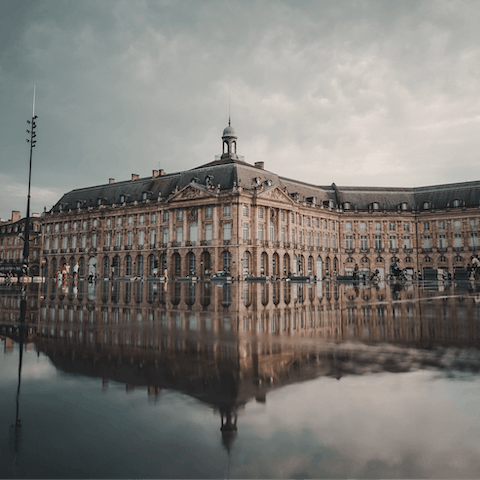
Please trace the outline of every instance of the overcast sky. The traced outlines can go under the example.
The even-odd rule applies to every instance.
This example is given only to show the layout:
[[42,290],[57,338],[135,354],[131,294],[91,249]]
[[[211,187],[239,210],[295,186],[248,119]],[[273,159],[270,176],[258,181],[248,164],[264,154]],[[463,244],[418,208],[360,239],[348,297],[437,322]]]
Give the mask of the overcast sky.
[[133,172],[145,177],[159,167],[168,172],[189,169],[210,161],[221,152],[221,134],[228,121],[230,89],[232,123],[238,134],[238,149],[247,162],[264,161],[266,170],[319,185],[418,186],[480,179],[480,1],[244,1],[116,1],[0,0],[0,218],[9,219],[13,209],[25,214],[28,173],[27,119],[31,116],[33,85],[36,85],[37,141],[32,178],[32,209],[37,213],[50,208],[67,190],[130,178]]

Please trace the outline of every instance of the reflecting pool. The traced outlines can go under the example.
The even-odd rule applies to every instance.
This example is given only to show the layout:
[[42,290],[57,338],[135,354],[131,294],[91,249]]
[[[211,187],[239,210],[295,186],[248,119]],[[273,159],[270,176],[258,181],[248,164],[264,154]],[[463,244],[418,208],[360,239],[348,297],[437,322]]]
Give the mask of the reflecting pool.
[[5,478],[476,478],[480,469],[480,297],[471,284],[340,285],[333,282],[298,284],[287,282],[259,283],[168,283],[113,281],[80,282],[76,285],[50,283],[0,287],[0,399],[0,477]]

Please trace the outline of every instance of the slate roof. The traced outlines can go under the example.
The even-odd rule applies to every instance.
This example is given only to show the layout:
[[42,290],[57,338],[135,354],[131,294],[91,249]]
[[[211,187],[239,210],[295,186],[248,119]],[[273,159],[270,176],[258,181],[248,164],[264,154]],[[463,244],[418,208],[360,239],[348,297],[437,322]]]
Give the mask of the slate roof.
[[327,186],[314,185],[280,176],[267,170],[262,169],[236,158],[222,158],[189,170],[160,176],[155,178],[149,177],[77,189],[64,194],[52,210],[59,211],[61,206],[66,209],[75,209],[79,200],[83,206],[95,206],[100,197],[105,205],[114,203],[119,204],[121,195],[125,195],[127,203],[135,201],[141,202],[143,193],[147,191],[148,199],[156,202],[159,196],[163,198],[169,197],[175,189],[180,190],[192,182],[205,185],[210,175],[211,182],[215,187],[219,186],[221,193],[230,190],[236,185],[243,187],[244,191],[255,192],[255,185],[259,183],[279,186],[292,196],[296,194],[301,201],[314,197],[317,204],[331,201],[334,206],[349,202],[352,208],[367,210],[373,202],[378,202],[380,210],[397,210],[399,204],[406,202],[408,211],[414,208],[421,208],[424,202],[428,201],[436,208],[445,208],[453,205],[453,200],[457,199],[467,206],[480,206],[480,181],[410,188],[366,187],[341,187],[334,184]]

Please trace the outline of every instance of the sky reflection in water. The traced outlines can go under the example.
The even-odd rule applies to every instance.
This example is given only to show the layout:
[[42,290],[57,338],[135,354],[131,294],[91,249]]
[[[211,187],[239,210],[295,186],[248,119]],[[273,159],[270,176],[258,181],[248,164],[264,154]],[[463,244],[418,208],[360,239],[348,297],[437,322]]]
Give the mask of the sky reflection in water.
[[[355,291],[343,286],[327,300],[326,286],[312,298],[306,289],[303,302],[293,295],[289,305],[281,295],[279,303],[263,305],[261,285],[251,287],[252,305],[245,306],[245,292],[235,284],[230,286],[230,307],[221,306],[226,297],[222,287],[212,289],[207,307],[198,302],[173,304],[169,293],[163,306],[157,295],[151,304],[146,283],[141,302],[125,302],[125,285],[119,285],[119,301],[101,301],[105,286],[97,286],[93,300],[70,298],[50,284],[48,292],[32,289],[27,300],[28,338],[24,338],[19,405],[20,428],[14,429],[19,359],[19,335],[5,329],[2,338],[0,393],[3,407],[0,411],[0,465],[1,477],[56,478],[196,477],[291,478],[296,477],[363,478],[476,477],[480,468],[480,417],[479,396],[478,311],[475,292],[457,290],[455,285],[440,293],[416,287],[401,292],[395,301],[388,286],[374,291]],[[1,291],[2,326],[17,323],[20,311],[19,292]],[[369,326],[369,340],[360,338]],[[313,325],[309,324],[309,311],[313,311]],[[271,329],[275,314],[276,330]]]

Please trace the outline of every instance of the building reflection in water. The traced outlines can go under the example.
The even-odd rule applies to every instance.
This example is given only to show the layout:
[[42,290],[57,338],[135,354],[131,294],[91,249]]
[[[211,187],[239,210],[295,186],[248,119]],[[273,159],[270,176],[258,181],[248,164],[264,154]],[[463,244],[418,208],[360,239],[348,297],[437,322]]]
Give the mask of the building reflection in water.
[[[107,389],[109,380],[125,383],[126,391],[145,386],[151,399],[159,398],[162,389],[173,389],[196,398],[219,412],[223,445],[229,450],[236,437],[238,412],[249,401],[265,402],[270,390],[323,375],[339,379],[346,375],[358,375],[374,371],[406,371],[426,365],[441,369],[456,369],[455,363],[443,353],[447,348],[477,347],[480,336],[480,304],[475,294],[443,285],[428,289],[413,283],[403,287],[338,285],[334,283],[298,284],[289,282],[216,284],[210,283],[168,283],[111,281],[82,282],[58,286],[51,282],[40,285],[31,285],[25,307],[27,322],[20,341],[34,342],[38,351],[45,353],[58,368],[64,371],[101,378],[103,387]],[[22,303],[20,292],[11,289],[0,292],[1,311],[0,321],[6,349],[12,340],[18,341],[18,317]],[[464,358],[458,358],[463,367],[478,371],[479,364],[475,355],[466,364]]]

